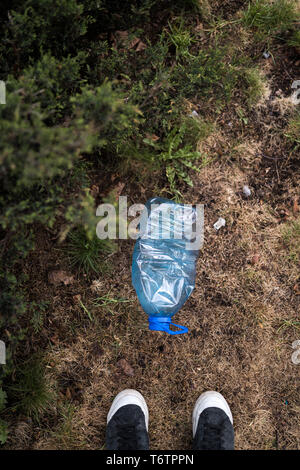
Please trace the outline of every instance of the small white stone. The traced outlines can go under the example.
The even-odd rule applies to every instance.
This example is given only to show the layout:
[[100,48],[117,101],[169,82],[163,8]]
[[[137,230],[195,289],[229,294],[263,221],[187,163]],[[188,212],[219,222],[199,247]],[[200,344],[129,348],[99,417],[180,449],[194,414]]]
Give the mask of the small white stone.
[[214,224],[213,226],[216,231],[218,231],[221,227],[225,226],[226,222],[224,218],[220,217]]
[[249,187],[246,185],[244,185],[243,188],[243,192],[246,197],[249,197],[251,195],[251,191]]
[[193,117],[198,117],[199,115],[196,110],[193,110],[191,114],[188,116]]

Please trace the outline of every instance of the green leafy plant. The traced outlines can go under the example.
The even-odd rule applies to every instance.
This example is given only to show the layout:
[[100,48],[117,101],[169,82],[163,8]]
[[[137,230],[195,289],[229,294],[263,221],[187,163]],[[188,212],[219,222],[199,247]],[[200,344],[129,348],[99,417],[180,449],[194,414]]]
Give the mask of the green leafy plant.
[[[143,114],[140,124],[131,129],[131,137],[135,147],[141,147],[141,140],[143,136],[143,124],[147,122],[147,133],[156,135],[163,140],[182,118],[186,109],[186,100],[191,100],[194,104],[198,101],[205,104],[209,101],[211,109],[218,111],[229,102],[240,77],[236,68],[242,61],[241,55],[232,55],[227,46],[214,45],[203,49],[199,47],[195,31],[180,18],[169,23],[168,28],[164,28],[155,41],[148,41],[143,50],[137,53],[132,49],[122,50],[122,54],[116,47],[109,47],[108,41],[98,42],[94,46],[90,56],[87,60],[93,62],[93,67],[89,68],[89,79],[96,84],[100,77],[103,81],[106,77],[112,80],[119,76],[118,85],[123,92],[127,102],[137,106]],[[132,155],[132,147],[124,140],[125,146],[117,146],[122,155]]]
[[31,324],[35,333],[39,333],[41,330],[43,326],[44,322],[44,315],[49,305],[49,302],[45,301],[40,301],[42,302],[31,302],[30,309],[32,312]]
[[61,188],[57,183],[57,178],[64,176],[72,167],[80,152],[88,149],[89,143],[86,129],[79,123],[71,127],[51,127],[45,123],[47,113],[41,110],[41,105],[37,98],[38,88],[26,77],[18,82],[10,77],[7,83],[8,96],[6,105],[0,108],[0,132],[1,138],[0,149],[1,155],[0,159],[1,171],[0,178],[3,190],[0,200],[0,204],[4,209],[0,218],[0,225],[5,229],[21,230],[22,224],[28,225],[38,221],[49,225],[53,222],[56,211],[55,207],[60,200]]
[[[164,165],[167,178],[170,186],[170,190],[178,199],[181,195],[177,188],[177,181],[181,180],[190,186],[194,186],[187,170],[188,169],[199,171],[208,162],[205,156],[195,149],[195,136],[198,134],[195,134],[195,123],[190,117],[190,125],[194,132],[190,133],[189,132],[188,120],[184,121],[181,126],[173,129],[169,134],[165,141],[161,144],[157,144],[148,139],[144,139],[144,142],[154,147],[159,153],[158,158],[162,165]],[[197,166],[192,162],[195,160],[201,160],[201,163]],[[187,135],[189,139],[188,142],[184,139]]]
[[238,108],[237,107],[236,111],[242,124],[246,126],[248,125],[248,119],[245,114],[243,110],[244,109]]
[[180,18],[179,22],[172,24],[169,23],[169,30],[168,37],[171,43],[175,46],[176,50],[176,56],[177,60],[180,56],[190,56],[189,49],[192,42],[192,38],[190,33],[188,29],[184,25],[182,18]]

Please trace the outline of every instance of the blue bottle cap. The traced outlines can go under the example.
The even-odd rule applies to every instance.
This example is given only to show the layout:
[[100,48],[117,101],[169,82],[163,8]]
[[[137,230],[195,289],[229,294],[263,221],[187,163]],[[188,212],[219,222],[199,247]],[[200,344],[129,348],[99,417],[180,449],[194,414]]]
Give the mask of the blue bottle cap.
[[[163,331],[168,333],[172,335],[182,334],[188,332],[188,328],[174,323],[173,324],[170,317],[162,317],[150,316],[148,317],[149,325],[149,329],[155,331]],[[178,330],[180,331],[174,331],[170,329],[170,325],[174,326],[180,329]]]

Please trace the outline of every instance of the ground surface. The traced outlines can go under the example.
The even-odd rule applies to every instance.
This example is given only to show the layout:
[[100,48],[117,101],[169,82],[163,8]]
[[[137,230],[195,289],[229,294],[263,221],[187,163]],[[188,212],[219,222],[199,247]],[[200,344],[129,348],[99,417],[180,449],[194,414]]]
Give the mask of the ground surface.
[[[258,105],[249,110],[247,126],[236,114],[233,107],[223,110],[217,121],[217,129],[201,146],[214,160],[199,173],[191,172],[194,188],[181,188],[185,202],[205,204],[205,242],[199,257],[195,290],[186,304],[176,316],[176,322],[189,327],[189,335],[170,337],[163,333],[148,331],[146,317],[139,304],[131,282],[131,264],[133,240],[119,242],[117,252],[109,256],[110,268],[105,274],[88,278],[78,275],[67,285],[49,284],[49,273],[55,269],[71,270],[57,243],[56,231],[39,233],[39,247],[27,261],[26,270],[30,278],[36,280],[31,299],[42,298],[50,303],[36,349],[44,349],[47,359],[47,380],[58,392],[58,398],[38,423],[26,418],[15,423],[7,444],[11,448],[46,449],[52,448],[93,449],[104,448],[106,416],[114,396],[124,388],[136,388],[143,394],[149,407],[150,419],[149,434],[152,449],[187,449],[191,447],[191,416],[194,403],[200,393],[206,390],[217,390],[225,396],[232,410],[237,449],[295,449],[300,447],[299,417],[300,407],[300,366],[292,363],[292,342],[300,338],[299,319],[299,266],[291,254],[291,247],[283,241],[285,230],[299,220],[299,160],[289,150],[280,132],[286,124],[289,109],[285,99],[291,94],[290,86],[297,73],[297,59],[285,48],[279,48],[275,60],[258,57],[257,62],[267,77],[268,89]],[[121,177],[115,174],[110,183],[98,190],[101,195],[117,186],[132,202],[144,202],[155,194],[156,182],[148,175],[142,187],[136,185],[135,176]],[[221,216],[226,219],[226,226],[216,233],[211,225]],[[241,191],[245,183],[253,190],[250,198],[246,199]],[[92,174],[93,185],[99,185],[100,175]]]

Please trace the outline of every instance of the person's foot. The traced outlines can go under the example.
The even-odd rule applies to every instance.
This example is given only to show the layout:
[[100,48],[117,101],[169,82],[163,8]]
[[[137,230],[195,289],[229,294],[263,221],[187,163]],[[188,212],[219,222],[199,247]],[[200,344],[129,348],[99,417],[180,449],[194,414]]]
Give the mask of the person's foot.
[[230,408],[224,397],[219,393],[215,391],[207,391],[199,396],[194,407],[192,420],[193,422],[193,448],[196,450],[230,450],[234,449],[234,439],[233,420]]
[[119,393],[115,398],[112,404],[107,417],[106,440],[106,448],[109,450],[149,450],[148,426],[149,416],[147,405],[143,397],[138,391],[131,389],[126,389]]

